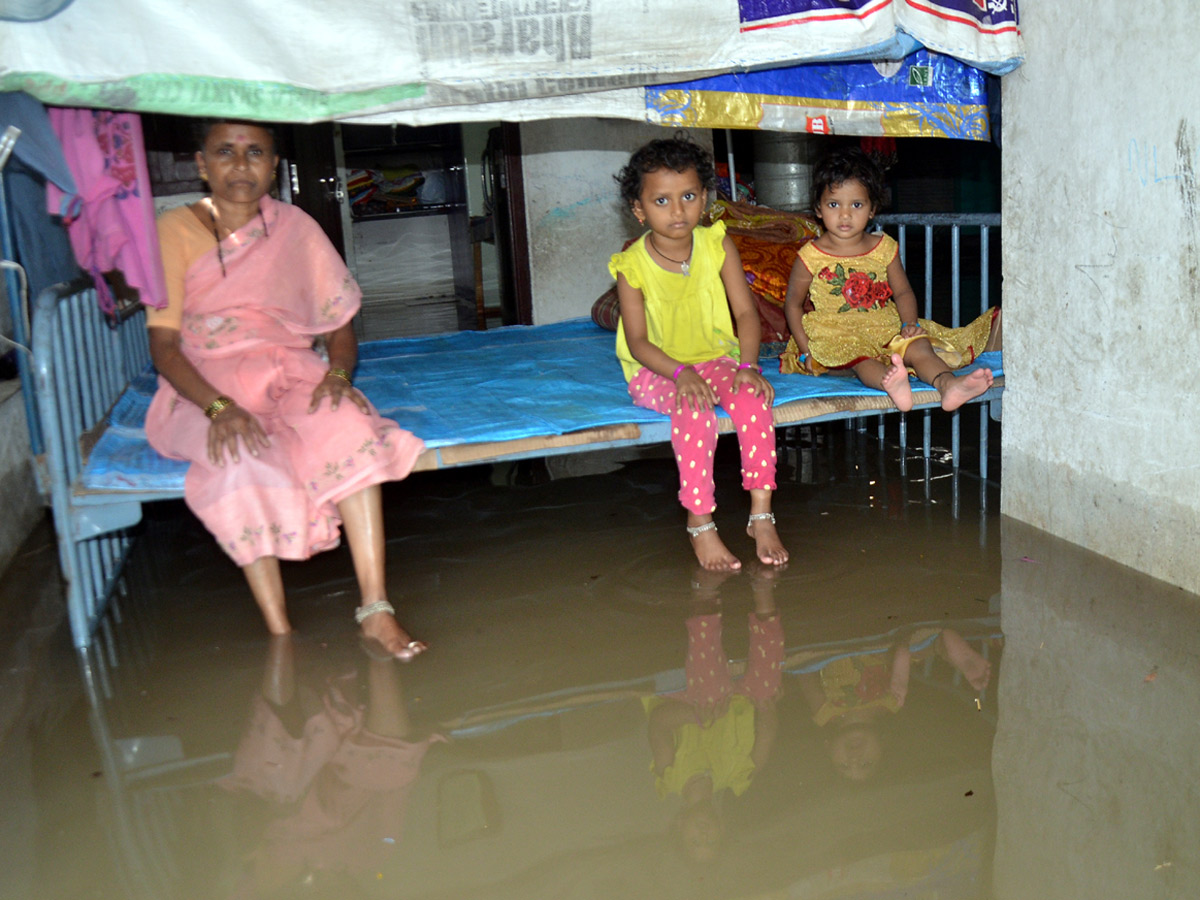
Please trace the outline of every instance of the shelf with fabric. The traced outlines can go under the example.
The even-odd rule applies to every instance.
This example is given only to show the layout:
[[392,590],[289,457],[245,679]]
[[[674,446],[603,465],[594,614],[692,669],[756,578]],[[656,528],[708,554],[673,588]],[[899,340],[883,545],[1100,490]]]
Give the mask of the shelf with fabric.
[[363,291],[363,307],[358,323],[360,339],[369,340],[453,331],[474,327],[475,279],[466,200],[465,164],[460,126],[421,127],[341,125],[340,130],[344,216],[348,261]]

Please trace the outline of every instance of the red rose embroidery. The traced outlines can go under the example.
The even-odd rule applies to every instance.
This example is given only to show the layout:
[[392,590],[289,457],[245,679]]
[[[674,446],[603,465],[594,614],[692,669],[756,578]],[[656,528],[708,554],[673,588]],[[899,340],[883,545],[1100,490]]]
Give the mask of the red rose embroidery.
[[829,282],[832,286],[831,295],[843,297],[844,302],[837,312],[845,312],[853,310],[867,311],[876,307],[883,307],[892,295],[892,290],[886,281],[877,281],[874,273],[852,270],[847,271],[839,262],[832,272],[828,267],[822,269],[818,277]]
[[873,303],[872,292],[873,284],[868,274],[863,272],[851,272],[846,279],[842,292],[843,298],[848,306],[857,309],[869,308]]

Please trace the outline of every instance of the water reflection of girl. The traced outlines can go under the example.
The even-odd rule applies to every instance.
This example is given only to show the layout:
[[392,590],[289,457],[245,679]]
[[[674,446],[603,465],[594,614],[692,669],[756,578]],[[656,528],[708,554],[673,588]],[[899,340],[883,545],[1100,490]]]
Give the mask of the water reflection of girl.
[[303,896],[348,898],[367,895],[366,884],[374,884],[401,837],[406,803],[426,752],[433,743],[444,740],[439,734],[417,737],[407,712],[396,661],[387,657],[372,658],[364,675],[365,695],[360,703],[358,671],[328,679],[321,692],[306,689],[295,677],[294,642],[289,636],[272,637],[261,693],[253,701],[249,722],[235,756],[233,772],[220,783],[225,790],[266,802],[268,816],[257,847],[247,855],[241,881],[233,896],[264,898]]
[[983,690],[990,681],[991,665],[953,629],[926,629],[908,634],[886,653],[868,652],[837,657],[816,671],[802,674],[799,679],[802,692],[811,710],[814,722],[825,731],[824,742],[827,753],[836,771],[848,780],[859,782],[872,778],[879,768],[884,750],[881,723],[903,707],[907,696],[912,663],[925,657],[931,652],[950,663],[977,690]]
[[772,591],[777,569],[759,564],[752,567],[755,609],[748,617],[749,650],[743,674],[735,678],[723,645],[723,621],[716,589],[732,574],[697,568],[694,584],[694,613],[686,621],[688,648],[685,663],[686,689],[675,693],[645,698],[653,770],[659,797],[678,794],[684,802],[675,824],[682,852],[694,862],[707,862],[716,857],[724,840],[724,825],[720,810],[723,794],[742,795],[769,757],[779,725],[776,703],[780,693],[784,638]]

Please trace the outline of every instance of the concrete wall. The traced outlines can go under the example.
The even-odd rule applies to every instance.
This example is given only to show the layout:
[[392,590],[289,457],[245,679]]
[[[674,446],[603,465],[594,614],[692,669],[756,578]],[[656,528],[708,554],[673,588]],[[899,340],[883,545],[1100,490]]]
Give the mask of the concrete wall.
[[[617,120],[569,119],[527,123],[520,126],[532,281],[533,323],[544,324],[589,314],[594,301],[613,284],[606,267],[611,254],[620,250],[625,240],[639,233],[636,222],[620,201],[613,175],[628,162],[630,154],[645,142],[672,135],[662,127]],[[711,133],[706,130],[693,135],[696,140],[711,148]]]
[[1200,529],[1200,405],[1194,371],[1200,328],[1200,114],[1194,86],[1200,82],[1200,60],[1195,53],[1195,9],[1174,0],[1147,0],[1134,6],[1113,0],[1084,4],[1023,4],[1027,62],[1003,80],[1003,167],[1005,362],[1002,512],[1166,581],[1200,593],[1195,541]]
[[1147,900],[1200,896],[1200,755],[1195,750],[1195,723],[1200,717],[1200,665],[1197,660],[1195,598],[1139,573],[1103,562],[1092,554],[1009,519],[1003,527],[1002,628],[1006,639],[999,682],[999,721],[991,760],[998,807],[992,896],[997,900],[1040,898],[1114,898]]

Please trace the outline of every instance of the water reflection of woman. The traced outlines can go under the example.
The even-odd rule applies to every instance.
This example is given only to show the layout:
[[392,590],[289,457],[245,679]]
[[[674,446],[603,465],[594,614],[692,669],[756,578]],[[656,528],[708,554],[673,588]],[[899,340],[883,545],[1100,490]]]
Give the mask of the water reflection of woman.
[[368,895],[367,884],[373,885],[400,841],[406,803],[428,748],[444,738],[433,733],[419,736],[408,714],[396,661],[383,655],[369,660],[365,673],[352,672],[326,680],[320,691],[308,689],[295,673],[295,644],[289,636],[272,637],[261,692],[253,701],[249,722],[235,756],[233,772],[220,783],[225,790],[265,802],[267,818],[256,847],[246,857],[242,880],[234,896],[264,898],[303,896],[349,898]]
[[721,808],[724,794],[742,795],[770,756],[778,726],[776,703],[780,693],[784,643],[782,628],[773,595],[776,568],[758,565],[751,568],[755,608],[748,618],[749,650],[743,673],[736,677],[723,646],[723,627],[718,588],[732,573],[697,569],[693,586],[693,611],[686,621],[688,648],[685,663],[686,688],[679,692],[645,698],[653,773],[660,798],[676,794],[684,801],[674,824],[682,852],[694,862],[709,862],[719,854],[725,831]]

